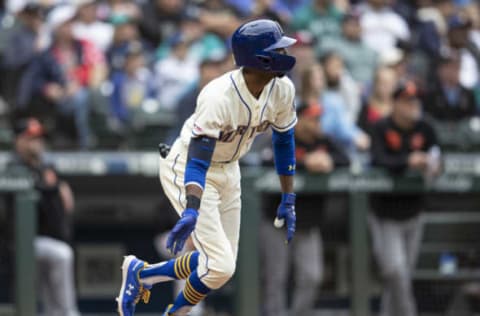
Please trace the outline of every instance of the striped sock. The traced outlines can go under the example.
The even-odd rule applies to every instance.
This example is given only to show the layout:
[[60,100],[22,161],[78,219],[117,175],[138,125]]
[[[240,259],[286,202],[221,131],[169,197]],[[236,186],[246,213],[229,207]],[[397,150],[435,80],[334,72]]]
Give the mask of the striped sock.
[[174,313],[184,307],[197,305],[201,301],[202,301],[211,290],[201,282],[196,271],[194,271],[187,280],[184,290],[178,295],[173,305],[168,312],[170,313]]
[[192,271],[196,270],[198,263],[198,258],[199,254],[197,250],[183,255],[175,259],[148,266],[140,272],[140,281],[145,284],[152,285],[158,283],[176,279],[179,280],[188,278]]

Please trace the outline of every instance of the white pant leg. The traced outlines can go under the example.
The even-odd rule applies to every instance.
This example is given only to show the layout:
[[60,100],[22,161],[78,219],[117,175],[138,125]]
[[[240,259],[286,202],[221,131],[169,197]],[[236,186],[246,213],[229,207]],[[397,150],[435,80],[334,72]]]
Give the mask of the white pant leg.
[[220,193],[221,193],[221,202],[219,207],[222,225],[230,244],[235,260],[236,261],[238,254],[238,247],[240,235],[241,215],[241,182],[240,169],[238,163],[234,163],[222,167],[225,175],[228,179],[227,184]]
[[[195,230],[192,234],[192,238],[196,248],[200,253],[197,271],[202,282],[211,289],[215,289],[219,288],[229,280],[233,274],[235,269],[235,255],[232,249],[230,241],[224,229],[221,218],[219,209],[221,201],[220,191],[227,185],[228,181],[222,165],[212,165],[207,174],[205,189],[203,193],[199,214]],[[169,154],[165,159],[160,158],[160,178],[162,186],[166,194],[176,211],[181,214],[185,207],[185,199],[184,176],[187,152],[185,147],[177,141],[172,148]]]
[[48,271],[44,282],[48,282],[44,289],[49,289],[51,295],[46,297],[48,299],[46,309],[53,316],[69,316],[78,315],[78,311],[76,301],[73,264],[74,264],[73,250],[67,243],[50,237],[39,236],[35,238],[35,245],[36,257],[38,264]]

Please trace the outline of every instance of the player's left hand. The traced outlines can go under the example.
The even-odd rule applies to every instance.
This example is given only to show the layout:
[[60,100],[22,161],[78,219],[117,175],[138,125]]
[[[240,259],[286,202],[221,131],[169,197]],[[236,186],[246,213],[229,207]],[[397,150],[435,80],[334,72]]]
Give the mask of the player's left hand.
[[296,195],[293,193],[282,193],[282,199],[280,204],[277,210],[277,216],[274,223],[275,227],[279,228],[283,227],[286,221],[287,229],[287,243],[289,243],[293,238],[296,228],[296,220],[295,205]]
[[175,255],[182,250],[186,241],[194,229],[197,221],[198,215],[198,211],[192,208],[187,208],[183,213],[181,218],[176,224],[170,233],[168,237],[167,244],[167,249],[174,255]]

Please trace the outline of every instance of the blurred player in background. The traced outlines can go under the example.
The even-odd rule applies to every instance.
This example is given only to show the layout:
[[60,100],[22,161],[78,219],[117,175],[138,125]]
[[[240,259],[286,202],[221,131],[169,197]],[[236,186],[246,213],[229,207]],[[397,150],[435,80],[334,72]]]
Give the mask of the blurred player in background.
[[34,242],[35,253],[38,270],[38,286],[43,305],[44,316],[79,316],[76,301],[74,275],[74,255],[72,247],[67,243],[70,239],[71,231],[69,218],[74,208],[74,199],[70,186],[65,181],[61,180],[54,167],[44,161],[44,130],[38,120],[31,118],[19,120],[14,127],[15,135],[15,152],[9,166],[19,166],[26,167],[31,173],[34,179],[36,191],[40,194],[37,204],[38,222],[38,234]]
[[[291,248],[284,247],[279,236],[280,232],[272,227],[268,219],[275,211],[278,199],[267,197],[268,201],[264,212],[268,220],[263,221],[261,234],[264,274],[264,309],[262,316],[313,315],[319,287],[323,278],[323,244],[319,226],[325,202],[327,196],[318,194],[310,195],[304,194],[297,204],[302,210],[297,219],[296,244]],[[331,172],[335,167],[349,165],[349,158],[342,150],[326,136],[322,134],[319,119],[322,113],[322,107],[317,103],[304,103],[298,109],[298,122],[295,128],[296,160],[299,168],[305,169],[308,173],[319,173],[323,174]],[[292,295],[291,312],[288,313],[287,305],[288,277],[291,263],[293,265],[294,285]]]
[[286,48],[292,46],[297,40],[285,36],[279,23],[269,20],[254,20],[239,27],[234,33],[232,39],[232,49],[236,65],[242,68],[227,73],[215,79],[205,86],[200,93],[195,111],[185,123],[179,137],[175,142],[166,158],[160,158],[160,178],[164,191],[181,218],[172,230],[167,241],[167,248],[176,255],[181,250],[191,233],[196,250],[172,260],[151,265],[133,256],[126,256],[123,265],[122,284],[118,298],[118,310],[121,316],[134,315],[135,305],[141,300],[148,302],[151,287],[156,283],[178,279],[186,279],[186,286],[171,305],[167,307],[164,315],[185,315],[211,291],[222,287],[234,274],[237,256],[240,225],[241,192],[239,160],[250,148],[256,135],[272,127],[273,131],[272,139],[275,157],[275,165],[281,181],[282,197],[275,222],[276,227],[281,227],[286,222],[288,243],[292,240],[295,230],[295,195],[293,191],[293,178],[295,171],[295,160],[294,127],[297,121],[294,103],[295,90],[293,84],[285,75],[295,65],[295,58],[287,54]]
[[[384,282],[384,289],[382,300],[381,315],[390,316],[413,316],[417,314],[411,283],[412,273],[415,266],[422,235],[422,223],[420,213],[424,206],[423,192],[404,194],[398,193],[372,194],[370,200],[372,212],[369,216],[369,222],[373,243],[373,251],[381,271]],[[421,116],[421,108],[417,93],[417,88],[413,82],[401,82],[396,88],[393,94],[394,99],[392,113],[375,124],[372,130],[372,137],[373,141],[372,154],[373,164],[385,168],[396,175],[402,174],[408,170],[416,170],[429,177],[438,174],[440,170],[439,153],[437,139],[433,129]]]

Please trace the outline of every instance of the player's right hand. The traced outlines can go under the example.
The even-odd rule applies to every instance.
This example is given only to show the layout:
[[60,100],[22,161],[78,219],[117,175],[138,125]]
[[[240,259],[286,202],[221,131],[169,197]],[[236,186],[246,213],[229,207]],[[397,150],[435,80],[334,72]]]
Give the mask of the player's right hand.
[[283,193],[281,202],[277,210],[277,216],[274,222],[274,226],[278,228],[283,227],[286,221],[287,231],[287,236],[286,241],[288,244],[292,240],[295,233],[296,227],[296,220],[295,205],[296,195],[293,193]]
[[198,215],[198,211],[192,208],[187,208],[183,213],[181,218],[176,224],[169,234],[167,242],[167,249],[174,255],[175,255],[182,250],[186,241],[194,229],[197,221]]

